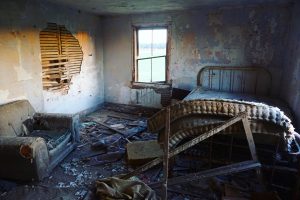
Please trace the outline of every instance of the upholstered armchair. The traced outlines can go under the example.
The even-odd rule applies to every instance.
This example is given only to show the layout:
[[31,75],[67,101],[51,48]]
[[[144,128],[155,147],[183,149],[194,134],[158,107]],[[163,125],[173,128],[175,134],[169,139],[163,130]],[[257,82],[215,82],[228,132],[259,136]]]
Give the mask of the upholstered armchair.
[[0,106],[0,156],[1,160],[0,169],[0,178],[19,180],[27,181],[32,180],[41,180],[49,174],[57,164],[65,158],[76,146],[76,144],[79,140],[79,132],[78,128],[79,120],[79,116],[77,115],[54,114],[36,113],[34,109],[27,100],[21,100],[1,105]]

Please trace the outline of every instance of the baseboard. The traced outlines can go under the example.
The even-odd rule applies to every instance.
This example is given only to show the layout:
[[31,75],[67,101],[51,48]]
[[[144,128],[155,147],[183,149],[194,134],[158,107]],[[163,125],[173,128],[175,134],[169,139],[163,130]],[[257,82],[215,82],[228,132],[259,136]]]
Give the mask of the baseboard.
[[97,105],[81,111],[76,113],[77,114],[78,114],[80,118],[84,117],[90,114],[91,113],[96,111],[100,109],[104,106],[104,103],[101,103]]

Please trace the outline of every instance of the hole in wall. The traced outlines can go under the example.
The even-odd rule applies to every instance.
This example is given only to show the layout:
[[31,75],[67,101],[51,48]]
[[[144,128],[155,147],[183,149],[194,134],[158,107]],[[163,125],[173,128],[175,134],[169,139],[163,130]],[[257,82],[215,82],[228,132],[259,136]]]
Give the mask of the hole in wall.
[[67,93],[69,89],[72,77],[75,75],[80,73],[83,56],[82,50],[78,40],[73,36],[71,32],[66,29],[64,25],[58,25],[55,23],[48,23],[46,28],[40,32],[40,47],[41,51],[42,71],[43,89],[49,91]]

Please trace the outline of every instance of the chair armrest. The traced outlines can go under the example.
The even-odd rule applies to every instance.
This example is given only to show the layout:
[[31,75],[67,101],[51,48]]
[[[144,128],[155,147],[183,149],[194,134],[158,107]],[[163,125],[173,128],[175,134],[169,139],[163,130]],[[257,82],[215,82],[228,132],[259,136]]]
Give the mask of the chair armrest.
[[1,162],[0,169],[0,177],[5,178],[19,180],[26,180],[24,181],[33,180],[40,180],[46,176],[48,176],[49,154],[44,138],[34,137],[0,137],[0,155],[1,159],[6,162]]
[[61,114],[43,113],[35,113],[33,117],[36,124],[41,124],[50,130],[57,129],[61,129],[63,128],[68,129],[71,131],[72,135],[72,139],[74,142],[78,142],[80,141],[79,130],[79,115],[77,114],[73,115],[67,114]]

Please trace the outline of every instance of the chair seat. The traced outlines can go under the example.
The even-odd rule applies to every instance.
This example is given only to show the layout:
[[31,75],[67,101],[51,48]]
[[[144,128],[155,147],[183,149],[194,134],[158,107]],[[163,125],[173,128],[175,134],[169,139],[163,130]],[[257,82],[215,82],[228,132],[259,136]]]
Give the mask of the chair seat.
[[67,136],[71,134],[70,130],[66,129],[61,129],[57,130],[34,130],[28,135],[31,137],[40,137],[44,139],[45,139],[47,146],[49,151],[56,148],[62,141],[64,141]]

